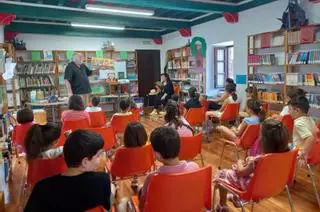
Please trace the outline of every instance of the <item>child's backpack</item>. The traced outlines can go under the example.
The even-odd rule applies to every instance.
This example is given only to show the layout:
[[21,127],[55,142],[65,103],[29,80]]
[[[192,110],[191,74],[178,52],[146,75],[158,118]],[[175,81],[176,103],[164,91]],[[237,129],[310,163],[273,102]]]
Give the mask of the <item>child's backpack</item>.
[[282,23],[281,29],[287,29],[296,28],[300,28],[301,26],[308,25],[309,22],[307,18],[306,17],[305,11],[303,10],[298,1],[299,0],[289,0],[288,6],[283,14],[282,19],[278,19],[283,22]]

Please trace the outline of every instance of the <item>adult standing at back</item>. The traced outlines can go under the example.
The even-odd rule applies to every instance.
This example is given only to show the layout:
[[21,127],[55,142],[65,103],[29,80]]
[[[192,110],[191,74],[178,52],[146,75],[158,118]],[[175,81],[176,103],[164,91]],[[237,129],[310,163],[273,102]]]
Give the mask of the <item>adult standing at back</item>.
[[164,106],[165,105],[166,105],[168,98],[169,100],[174,93],[174,90],[172,81],[170,79],[168,74],[164,73],[162,74],[161,75],[161,82],[163,83],[164,89],[164,93],[161,98],[161,100],[165,102]]
[[68,95],[70,97],[73,95],[80,95],[83,100],[85,106],[87,106],[89,101],[89,95],[92,91],[90,85],[88,77],[92,74],[92,70],[91,70],[84,64],[83,63],[83,55],[79,53],[78,53],[73,56],[73,60],[67,66],[65,70],[65,74],[64,77],[67,89]]

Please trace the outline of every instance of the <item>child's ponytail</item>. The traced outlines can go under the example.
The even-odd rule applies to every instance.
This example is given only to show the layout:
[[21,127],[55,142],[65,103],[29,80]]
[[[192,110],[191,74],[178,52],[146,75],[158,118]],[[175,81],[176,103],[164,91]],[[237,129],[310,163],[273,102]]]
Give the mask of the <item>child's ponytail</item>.
[[43,134],[42,130],[40,125],[34,124],[29,130],[26,136],[25,141],[25,148],[27,156],[27,159],[34,159],[38,157],[38,156],[41,152],[44,141]]

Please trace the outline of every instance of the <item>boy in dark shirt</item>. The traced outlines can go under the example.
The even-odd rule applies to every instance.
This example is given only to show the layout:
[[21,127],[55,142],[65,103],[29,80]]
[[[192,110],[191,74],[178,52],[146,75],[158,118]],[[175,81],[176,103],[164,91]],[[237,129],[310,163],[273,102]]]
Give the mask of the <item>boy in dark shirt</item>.
[[184,115],[185,115],[187,111],[191,108],[200,108],[202,107],[200,102],[199,99],[199,94],[197,93],[197,89],[194,87],[190,87],[188,91],[189,97],[190,98],[184,105],[185,110],[184,111]]
[[68,137],[64,146],[64,156],[68,168],[66,172],[62,174],[45,179],[37,183],[34,188],[24,211],[27,212],[36,212],[44,211],[49,212],[53,211],[58,212],[71,211],[76,212],[85,211],[102,205],[106,210],[110,210],[110,201],[111,191],[110,180],[108,174],[104,172],[95,172],[100,165],[100,161],[104,155],[103,148],[104,142],[102,137],[95,133],[83,130],[78,130],[71,133]]

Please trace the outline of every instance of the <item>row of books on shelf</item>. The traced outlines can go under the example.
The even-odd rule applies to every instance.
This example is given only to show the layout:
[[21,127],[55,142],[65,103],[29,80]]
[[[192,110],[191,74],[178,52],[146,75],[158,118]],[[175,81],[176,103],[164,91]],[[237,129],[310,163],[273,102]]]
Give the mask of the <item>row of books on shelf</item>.
[[301,51],[294,53],[291,57],[289,64],[320,64],[320,50],[312,50],[310,51]]
[[186,57],[191,55],[190,48],[191,47],[185,47],[185,48],[174,50],[173,49],[170,53],[170,57],[177,58],[182,57]]
[[300,31],[296,31],[288,32],[288,44],[291,45],[301,44],[308,43],[319,42],[320,40],[320,31],[315,31],[315,28],[311,26],[307,26],[309,27],[302,27]]
[[257,73],[254,75],[249,76],[249,80],[254,82],[256,83],[269,84],[267,83],[276,84],[283,84],[285,80],[285,76],[284,73]]
[[18,65],[17,68],[17,74],[24,74],[28,75],[41,74],[54,74],[56,71],[56,64],[54,63],[29,63],[31,64]]
[[310,107],[318,109],[320,109],[320,94],[308,93],[307,92],[306,97],[309,101]]
[[251,65],[284,65],[285,63],[285,53],[283,52],[279,53],[270,54],[260,55],[253,55],[255,54],[248,55],[248,64]]
[[54,85],[54,81],[52,77],[50,76],[28,76],[24,77],[20,77],[19,80],[21,89],[22,88],[37,87],[41,87],[52,86]]
[[297,73],[287,73],[286,84],[290,86],[295,86],[299,85],[304,86],[320,86],[320,73],[307,73],[303,74]]
[[270,33],[264,33],[258,36],[250,36],[249,39],[249,48],[252,49],[255,47],[256,48],[263,48],[276,47],[284,45],[284,35],[280,35],[272,36],[272,34]]
[[266,102],[275,102],[282,103],[283,101],[283,97],[282,93],[278,92],[279,91],[274,91],[267,89],[258,89],[258,99]]

